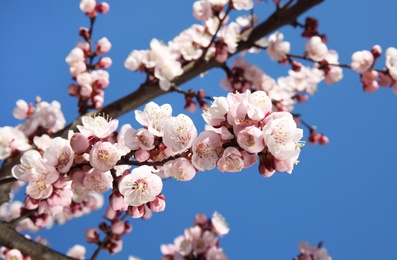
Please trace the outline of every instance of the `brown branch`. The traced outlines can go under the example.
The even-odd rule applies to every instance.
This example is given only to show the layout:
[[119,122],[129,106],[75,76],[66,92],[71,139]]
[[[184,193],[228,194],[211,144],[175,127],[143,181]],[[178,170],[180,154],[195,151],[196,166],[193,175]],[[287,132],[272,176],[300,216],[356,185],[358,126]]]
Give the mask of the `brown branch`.
[[75,259],[62,254],[50,248],[32,240],[26,238],[20,234],[12,228],[7,224],[3,222],[0,222],[0,244],[8,248],[12,249],[16,248],[22,252],[23,254],[31,256],[32,259],[53,260],[75,260]]

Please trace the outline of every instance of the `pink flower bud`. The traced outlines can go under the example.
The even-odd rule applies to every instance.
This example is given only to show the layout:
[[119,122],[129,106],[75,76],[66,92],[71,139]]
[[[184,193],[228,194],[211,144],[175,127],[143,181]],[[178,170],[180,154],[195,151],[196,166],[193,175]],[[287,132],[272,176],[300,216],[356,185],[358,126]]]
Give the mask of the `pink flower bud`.
[[205,98],[206,97],[206,93],[204,89],[200,89],[197,93],[197,97],[200,98]]
[[85,62],[81,61],[77,61],[79,62],[76,62],[71,65],[70,66],[69,70],[70,74],[74,77],[76,77],[80,74],[86,71],[87,70],[87,66],[86,66]]
[[88,228],[87,230],[86,228],[85,235],[86,239],[88,243],[96,243],[100,242],[99,237],[99,231],[97,229],[93,228]]
[[92,13],[95,9],[96,5],[96,1],[94,0],[82,0],[80,3],[80,7],[81,11],[82,11],[86,14]]
[[140,218],[144,215],[145,211],[145,209],[144,205],[139,205],[141,206],[129,206],[127,211],[129,215],[133,218]]
[[76,45],[76,47],[82,49],[84,53],[88,53],[90,50],[90,44],[88,42],[84,41],[78,41]]
[[107,251],[111,254],[115,254],[121,251],[122,249],[122,240],[120,239],[121,240],[110,239],[107,246]]
[[296,72],[300,72],[301,68],[302,68],[302,64],[298,62],[294,61],[292,61],[291,64],[292,70]]
[[68,91],[69,95],[74,96],[78,96],[79,92],[79,86],[76,84],[70,84],[68,87]]
[[80,155],[88,151],[88,150],[90,146],[88,138],[83,134],[79,133],[75,133],[71,138],[70,141],[70,145],[72,149],[76,154]]
[[98,53],[102,53],[103,54],[109,52],[109,49],[110,51],[112,45],[111,44],[109,40],[105,37],[101,38],[96,44],[97,50]]
[[111,207],[107,207],[104,217],[105,218],[111,221],[117,218],[117,212]]
[[202,213],[198,213],[194,218],[194,224],[197,225],[203,226],[207,224],[207,217],[206,215]]
[[165,202],[165,196],[161,194],[159,194],[153,202],[152,200],[149,204],[149,208],[154,212],[160,212],[165,210],[166,203]]
[[300,103],[304,103],[307,102],[307,101],[309,97],[307,94],[300,94],[295,97],[297,97],[297,101]]
[[381,56],[382,52],[382,49],[380,45],[374,45],[371,50],[371,52],[373,55],[375,59]]
[[96,11],[102,14],[107,14],[105,13],[109,12],[110,8],[109,4],[106,2],[102,2],[96,5]]
[[90,98],[92,94],[93,90],[91,85],[87,84],[82,84],[81,86],[80,84],[79,94],[81,97],[86,98]]
[[24,204],[25,208],[29,209],[30,210],[37,209],[39,205],[40,201],[39,199],[34,199],[28,196],[27,196],[24,201]]
[[116,235],[120,235],[124,234],[125,229],[125,225],[123,221],[122,220],[118,220],[113,223],[112,223],[111,227],[111,231]]
[[104,102],[104,97],[101,95],[97,95],[93,97],[93,101],[95,105],[96,110],[97,109],[101,108]]
[[133,225],[129,224],[127,221],[123,223],[125,224],[124,234],[127,234],[131,232],[132,230],[132,226]]
[[316,132],[317,131],[312,131],[310,134],[310,135],[308,139],[309,144],[313,145],[317,143],[318,142],[321,135]]
[[268,154],[264,156],[260,156],[259,171],[260,174],[265,177],[271,177],[275,172],[275,161],[274,163],[275,158],[270,154]]
[[227,60],[228,56],[228,49],[226,45],[225,44],[221,44],[223,45],[216,48],[215,60],[220,63],[224,63]]
[[55,193],[53,193],[48,199],[47,197],[47,202],[49,206],[56,206],[60,205],[61,201],[61,198],[59,194]]
[[374,81],[370,82],[365,82],[363,85],[363,90],[368,93],[376,92],[377,91],[379,87],[378,82]]
[[108,69],[112,64],[112,59],[109,57],[101,57],[98,62],[97,67],[98,65],[98,68]]
[[197,106],[195,102],[191,100],[190,100],[188,101],[187,101],[184,107],[184,109],[185,109],[190,112],[193,113],[196,111]]
[[143,162],[149,159],[150,157],[150,153],[147,151],[146,150],[138,149],[135,153],[135,159],[139,162]]
[[113,209],[114,210],[119,210],[126,211],[128,208],[128,204],[125,203],[124,198],[120,193],[119,191],[114,191],[110,196],[109,200],[110,204],[110,205]]
[[329,138],[327,136],[323,135],[321,135],[319,139],[319,143],[322,145],[328,145],[329,143]]
[[390,87],[388,86],[392,85],[392,78],[387,74],[385,74],[381,73],[380,75],[379,73],[379,78],[378,82],[379,86],[384,87]]
[[107,232],[108,230],[108,226],[105,222],[101,222],[99,225],[99,229],[104,232]]
[[80,27],[79,30],[79,35],[85,39],[88,40],[90,37],[90,30],[88,28],[84,27]]

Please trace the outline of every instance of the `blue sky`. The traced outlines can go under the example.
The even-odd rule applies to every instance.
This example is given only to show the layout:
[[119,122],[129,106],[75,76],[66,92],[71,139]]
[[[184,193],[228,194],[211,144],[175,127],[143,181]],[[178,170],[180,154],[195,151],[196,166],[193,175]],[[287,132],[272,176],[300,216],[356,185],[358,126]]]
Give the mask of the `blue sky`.
[[[316,126],[330,138],[329,146],[305,146],[301,153],[300,162],[291,175],[284,173],[276,174],[270,179],[261,178],[255,166],[240,173],[221,173],[214,171],[200,173],[190,182],[166,181],[163,192],[167,198],[167,210],[146,221],[131,219],[133,231],[124,238],[124,250],[114,258],[126,259],[128,255],[135,255],[145,259],[159,259],[161,255],[159,247],[161,243],[170,243],[186,228],[192,225],[194,215],[199,212],[210,215],[216,210],[225,216],[232,231],[220,241],[229,259],[290,259],[298,253],[297,244],[302,239],[315,244],[321,240],[335,259],[393,259],[397,254],[397,172],[395,166],[397,138],[397,96],[389,89],[381,89],[375,93],[369,94],[362,91],[358,74],[345,69],[343,81],[331,86],[321,83],[318,92],[306,104],[298,106],[294,112],[301,113],[306,121]],[[78,1],[28,1],[16,0],[3,3],[0,12],[0,47],[2,51],[0,85],[3,93],[0,97],[1,109],[0,126],[19,124],[12,116],[12,111],[18,98],[32,103],[38,94],[45,101],[60,100],[68,123],[77,116],[76,100],[68,95],[66,89],[72,81],[64,60],[79,38],[77,34],[79,27],[89,25],[88,20],[79,10]],[[109,70],[111,83],[105,95],[105,103],[111,102],[134,90],[144,79],[143,75],[128,71],[123,65],[125,58],[134,49],[147,49],[152,38],[157,38],[166,42],[195,22],[191,14],[192,1],[144,1],[110,0],[111,10],[107,15],[98,17],[94,31],[94,40],[106,36],[114,44],[109,54],[114,64]],[[395,9],[397,4],[392,0],[367,1],[326,1],[303,15],[299,20],[303,22],[306,16],[314,16],[320,20],[320,32],[326,33],[329,39],[328,48],[338,50],[340,63],[350,63],[352,53],[358,50],[370,49],[376,43],[384,49],[397,44]],[[104,212],[97,212],[91,215],[40,233],[56,249],[64,252],[77,243],[84,244],[83,230],[87,227],[96,227]],[[188,89],[207,88],[209,95],[218,96],[227,94],[219,87],[219,82],[224,76],[221,71],[213,70],[202,79],[195,79],[181,87]],[[252,58],[266,73],[274,77],[286,74],[288,68],[269,61],[267,54],[263,53]],[[281,30],[292,45],[292,53],[303,54],[305,40],[299,37],[301,31],[286,27]],[[178,100],[174,106],[174,116],[182,112],[183,96],[166,95],[154,101],[161,104]],[[274,7],[269,0],[257,13],[262,20]],[[121,122],[138,127],[132,112],[120,118]],[[197,123],[198,131],[204,130],[200,113],[189,114]],[[380,57],[376,67],[384,68],[384,58]],[[89,244],[87,258],[96,249]],[[101,252],[99,259],[108,259],[107,253]]]

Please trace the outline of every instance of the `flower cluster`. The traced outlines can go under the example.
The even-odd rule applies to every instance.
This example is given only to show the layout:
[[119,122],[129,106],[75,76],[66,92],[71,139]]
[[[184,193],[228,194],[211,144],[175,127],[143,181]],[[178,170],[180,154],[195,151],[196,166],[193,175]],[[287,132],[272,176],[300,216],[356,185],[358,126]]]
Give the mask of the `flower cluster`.
[[283,172],[284,171],[291,173],[293,166],[297,161],[302,144],[300,143],[303,133],[302,129],[297,128],[294,120],[292,116],[289,112],[272,112],[272,104],[270,99],[264,91],[257,91],[252,93],[248,90],[244,93],[228,94],[227,98],[216,98],[214,102],[208,110],[204,112],[203,117],[208,125],[207,130],[201,133],[193,145],[193,154],[192,161],[194,166],[200,170],[208,170],[216,167],[221,171],[228,171],[232,172],[239,171],[243,168],[250,167],[256,160],[256,156],[260,158],[259,170],[262,175],[268,177],[272,175],[275,171]]
[[185,259],[211,259],[226,260],[228,259],[222,248],[219,247],[220,243],[218,238],[221,237],[229,232],[229,228],[223,217],[216,211],[211,218],[207,218],[204,214],[200,213],[195,216],[194,222],[194,226],[189,228],[184,231],[184,235],[181,235],[175,238],[173,244],[165,244],[161,245],[161,251],[163,255],[162,260]]
[[13,112],[14,117],[23,120],[27,120],[22,124],[18,125],[16,128],[21,131],[31,140],[35,136],[40,136],[43,134],[51,134],[56,132],[64,128],[66,121],[61,110],[61,104],[57,101],[53,101],[50,103],[43,101],[41,101],[40,97],[36,97],[36,107],[32,104],[28,104],[23,100],[19,100],[16,102],[16,106]]
[[109,137],[118,126],[118,120],[107,121],[104,117],[83,117],[83,125],[78,126],[80,133],[69,132],[69,140],[58,137],[52,139],[47,135],[34,138],[34,143],[38,150],[29,150],[22,155],[20,163],[12,168],[12,174],[17,179],[28,183],[26,190],[26,198],[22,210],[38,211],[30,218],[33,222],[33,226],[43,227],[52,221],[62,223],[74,217],[78,217],[91,211],[100,208],[103,204],[103,198],[100,194],[112,188],[113,178],[110,171],[121,157],[116,143],[109,142]]
[[[241,0],[225,1],[211,0],[207,1],[203,0],[198,0],[193,5],[193,16],[202,22],[202,24],[195,24],[182,32],[171,41],[165,44],[155,39],[151,41],[149,50],[132,51],[129,55],[124,64],[127,69],[134,71],[141,71],[147,73],[150,80],[158,80],[160,88],[165,91],[169,91],[173,79],[181,75],[183,72],[182,66],[188,62],[202,58],[207,59],[214,57],[217,61],[222,63],[226,61],[230,53],[235,53],[242,31],[250,27],[255,19],[254,17],[240,17],[234,22],[226,23],[229,19],[228,13],[233,9],[240,10],[249,10],[253,8],[253,2],[250,0]],[[225,13],[224,11],[226,3],[230,3]]]
[[274,109],[277,111],[292,111],[297,101],[298,102],[304,102],[307,98],[307,94],[313,95],[316,92],[318,83],[322,81],[324,77],[321,71],[316,68],[311,68],[301,65],[299,71],[291,70],[289,71],[289,75],[285,77],[280,77],[276,80],[264,72],[259,68],[241,57],[234,59],[231,68],[226,70],[227,78],[224,78],[220,83],[221,87],[232,92],[237,91],[241,93],[247,90],[261,90],[266,92],[274,105]]
[[20,130],[9,126],[4,126],[6,127],[0,127],[0,160],[3,160],[27,150],[31,148],[31,146],[29,143],[27,138],[24,133]]
[[104,99],[104,90],[109,86],[109,73],[104,69],[108,69],[112,64],[111,58],[107,57],[100,57],[96,63],[94,63],[94,59],[99,55],[108,53],[112,46],[109,40],[105,37],[102,38],[95,43],[95,50],[93,50],[92,41],[92,28],[97,12],[104,14],[109,11],[109,5],[104,2],[99,4],[94,0],[81,0],[80,4],[80,8],[86,15],[90,17],[91,27],[89,28],[82,27],[79,31],[80,36],[85,40],[83,41],[79,41],[68,55],[65,60],[70,66],[69,70],[74,79],[77,83],[69,85],[68,91],[71,96],[75,96],[79,98],[79,109],[81,114],[85,113],[89,108],[93,108],[97,109],[103,106]]

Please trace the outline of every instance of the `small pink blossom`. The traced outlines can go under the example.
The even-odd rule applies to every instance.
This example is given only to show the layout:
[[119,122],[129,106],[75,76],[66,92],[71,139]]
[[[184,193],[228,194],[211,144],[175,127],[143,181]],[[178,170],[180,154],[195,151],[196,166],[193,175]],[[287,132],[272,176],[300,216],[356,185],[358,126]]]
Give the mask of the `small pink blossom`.
[[254,6],[254,2],[253,4],[252,0],[232,0],[233,7],[237,10],[251,10]]
[[99,171],[107,171],[113,168],[116,164],[120,158],[120,156],[117,149],[112,143],[108,142],[97,142],[92,148],[90,152],[89,160],[92,167],[93,167]]
[[164,173],[168,176],[173,176],[176,180],[187,181],[193,179],[196,173],[195,169],[189,160],[185,158],[178,158],[178,159],[170,161],[164,164]]
[[25,258],[23,254],[17,249],[9,249],[11,250],[7,250],[4,254],[4,252],[1,252],[0,257],[5,260],[24,260]]
[[172,117],[165,122],[163,132],[164,132],[163,141],[165,145],[171,149],[173,153],[178,153],[182,152],[191,147],[194,141],[197,137],[197,131],[195,126],[192,120],[187,116],[183,114],[180,114],[176,117]]
[[93,228],[88,228],[87,230],[86,228],[85,235],[87,242],[91,243],[95,243],[100,242],[99,237],[99,231],[97,229]]
[[222,157],[218,159],[217,166],[218,170],[222,172],[238,172],[242,170],[244,166],[244,162],[243,162],[241,154],[236,147],[227,147],[224,151]]
[[0,127],[0,160],[2,160],[6,159],[12,155],[16,152],[21,151],[25,151],[31,148],[31,146],[29,143],[27,138],[23,132],[15,128],[7,126],[3,127]]
[[71,50],[71,51],[65,59],[66,62],[71,66],[79,62],[85,62],[85,56],[84,52],[81,48],[77,47],[76,47]]
[[31,113],[33,113],[33,111],[31,111],[33,108],[33,106],[28,105],[25,100],[20,99],[16,102],[16,106],[13,111],[13,116],[18,119],[24,119],[28,118]]
[[237,131],[237,142],[241,148],[242,148],[248,152],[253,153],[257,153],[263,150],[265,146],[263,142],[263,135],[262,130],[254,126],[249,126]]
[[203,0],[199,0],[199,1],[194,2],[193,7],[193,14],[194,18],[201,21],[205,21],[206,20],[213,15],[211,4],[208,2]]
[[131,52],[127,58],[124,63],[124,66],[128,69],[134,71],[139,70],[144,68],[143,61],[147,59],[148,54],[148,50],[144,50],[138,51],[139,50],[135,50]]
[[52,166],[56,167],[59,172],[61,173],[65,173],[69,171],[71,166],[72,166],[74,157],[74,153],[71,147],[70,146],[69,141],[60,137],[55,137],[52,141],[49,146],[45,151],[43,155],[47,160],[47,163]]
[[92,80],[94,89],[97,90],[102,90],[108,87],[109,83],[109,74],[107,71],[98,69],[92,72],[91,73]]
[[24,153],[20,159],[20,164],[15,165],[12,169],[12,173],[13,177],[21,181],[27,182],[31,179],[32,175],[37,173],[35,168],[41,165],[42,165],[42,159],[41,155],[38,151],[34,150],[29,150]]
[[315,247],[304,241],[300,241],[302,242],[299,242],[299,249],[301,253],[301,255],[295,259],[305,259],[304,256],[308,256],[310,258],[306,258],[308,259],[321,260],[329,260],[333,259],[329,255],[327,251],[324,247]]
[[66,255],[70,257],[76,258],[77,259],[81,259],[81,260],[85,259],[86,250],[84,246],[80,245],[74,245],[73,247],[69,249]]
[[220,236],[222,236],[228,234],[230,230],[227,223],[225,219],[221,214],[216,211],[215,211],[212,216],[211,219],[211,224],[214,229],[214,232]]
[[140,206],[148,202],[155,200],[156,196],[160,194],[163,185],[162,181],[160,177],[152,173],[152,168],[148,166],[142,166],[133,169],[130,174],[123,177],[119,183],[118,187],[120,192],[124,197],[125,202],[129,205],[134,206]]
[[300,151],[300,147],[302,146],[299,142],[303,135],[303,130],[298,128],[291,114],[287,112],[274,112],[265,119],[265,125],[263,128],[263,132],[265,144],[273,156],[278,159],[290,159],[295,158],[299,155]]
[[181,235],[174,239],[174,243],[176,252],[177,252],[183,256],[187,256],[191,253],[193,249],[193,245],[191,240],[188,239]]
[[127,147],[132,150],[142,149],[143,150],[149,150],[154,149],[154,135],[148,130],[144,128],[143,128],[136,130],[132,128],[128,128],[130,129],[127,129],[124,136],[124,140],[126,147]]
[[83,184],[83,187],[89,191],[95,191],[101,193],[102,193],[112,188],[113,177],[109,171],[102,172],[95,169],[92,169],[84,176],[82,184]]
[[209,2],[214,6],[222,7],[227,4],[229,0],[208,0],[208,2]]
[[111,67],[112,63],[112,59],[109,57],[101,57],[98,62],[97,66],[100,68],[107,69]]
[[90,145],[89,140],[87,136],[81,133],[74,133],[72,137],[70,139],[70,145],[73,150],[76,154],[81,155],[85,153],[89,149]]
[[397,49],[393,47],[389,47],[386,51],[385,55],[386,57],[386,66],[388,70],[391,77],[395,80],[397,80]]
[[284,37],[282,33],[278,32],[276,32],[269,36],[269,37],[267,41],[267,48],[266,50],[270,58],[275,61],[280,61],[286,58],[286,53],[287,55],[290,51],[290,43],[282,40]]
[[92,13],[94,10],[95,12],[96,2],[95,0],[81,0],[80,3],[80,7],[81,11],[82,11],[87,14]]
[[206,258],[208,260],[227,260],[228,258],[224,253],[223,249],[222,248],[218,248],[214,246],[207,251]]
[[165,104],[160,106],[153,102],[151,102],[145,105],[144,111],[135,110],[135,116],[136,120],[142,125],[146,127],[153,135],[158,136],[163,136],[163,128],[165,123],[171,116],[172,112],[172,108],[169,104]]
[[362,73],[370,69],[373,64],[374,60],[374,57],[371,52],[367,50],[362,50],[364,51],[358,51],[354,53],[353,52],[352,59],[351,68],[355,71],[359,73]]
[[81,133],[87,136],[87,137],[91,136],[95,136],[99,138],[105,138],[107,137],[117,129],[119,121],[117,119],[113,119],[109,121],[107,121],[104,117],[100,116],[92,117],[88,116],[84,116],[82,119],[83,126],[79,125],[77,127]]
[[37,105],[33,112],[27,119],[25,123],[18,126],[18,128],[28,136],[32,135],[40,127],[47,131],[48,134],[56,132],[64,128],[66,121],[61,110],[61,104],[57,101],[53,101],[50,103],[44,101],[40,101],[39,96],[37,99]]
[[210,107],[205,110],[202,115],[203,118],[207,124],[214,126],[219,126],[224,122],[226,121],[226,115],[229,110],[229,105],[226,98],[224,97],[215,97],[213,102]]
[[97,3],[96,10],[97,11],[102,14],[107,14],[105,13],[109,12],[110,8],[110,5],[106,2],[102,2],[98,4]]
[[311,59],[315,61],[322,61],[325,57],[328,51],[328,49],[325,43],[323,43],[321,38],[318,36],[312,36],[306,44],[306,50],[307,56]]
[[214,132],[210,131],[203,131],[194,142],[192,150],[193,151],[192,162],[197,169],[201,171],[208,170],[212,169],[216,167],[216,163],[219,157],[216,151],[222,145],[220,140],[220,136]]
[[36,199],[43,199],[47,198],[52,194],[53,190],[53,183],[57,181],[59,177],[59,174],[54,168],[41,164],[35,166],[35,173],[31,175],[29,182],[26,188],[26,194],[30,196],[31,198]]
[[102,37],[96,44],[98,54],[99,53],[104,54],[110,51],[112,45],[110,41],[105,37]]

